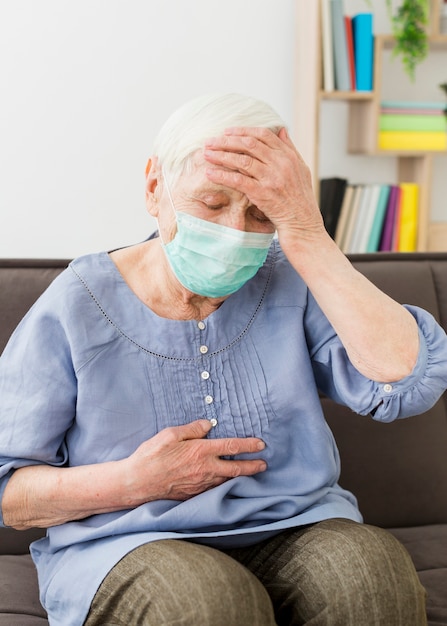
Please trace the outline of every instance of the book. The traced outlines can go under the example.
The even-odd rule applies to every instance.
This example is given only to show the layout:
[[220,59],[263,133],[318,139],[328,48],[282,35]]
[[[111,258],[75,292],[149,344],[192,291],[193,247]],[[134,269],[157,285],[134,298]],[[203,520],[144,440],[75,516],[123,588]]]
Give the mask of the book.
[[381,186],[378,184],[371,184],[369,187],[369,193],[366,200],[366,205],[362,217],[362,222],[359,236],[357,244],[357,252],[363,253],[367,251],[369,239],[373,224],[380,193]]
[[331,11],[330,0],[321,0],[321,17],[322,39],[322,50],[323,72],[323,90],[327,92],[332,92],[334,89],[334,68],[333,49],[332,32]]
[[320,210],[322,214],[325,227],[330,236],[334,239],[337,224],[347,183],[347,179],[336,177],[330,177],[332,178],[320,179]]
[[334,71],[335,86],[336,90],[349,91],[350,89],[349,68],[347,42],[346,37],[346,33],[344,21],[344,15],[343,0],[331,0],[331,12],[332,34],[333,43]]
[[417,115],[432,116],[436,116],[445,115],[445,110],[432,108],[426,108],[428,109],[421,108],[417,108],[387,107],[382,106],[379,111],[384,114],[390,114],[407,115],[412,114]]
[[334,238],[336,243],[341,250],[343,250],[344,241],[348,223],[351,207],[352,200],[354,193],[355,188],[352,184],[347,184],[339,217],[337,224]]
[[396,209],[400,192],[400,188],[397,184],[390,187],[390,192],[386,209],[383,227],[379,247],[379,251],[391,251],[392,247],[393,235],[395,219]]
[[415,183],[400,183],[401,192],[400,213],[398,240],[397,250],[401,252],[411,252],[416,251],[417,243],[418,209],[419,186]]
[[373,220],[370,231],[366,248],[366,252],[377,252],[380,248],[380,244],[385,222],[386,213],[388,205],[391,187],[389,184],[378,184],[379,192],[376,203]]
[[381,102],[381,106],[387,108],[415,109],[429,109],[441,111],[444,111],[445,107],[446,106],[444,102],[430,101],[416,101],[394,100],[386,100]]
[[360,13],[353,16],[352,21],[352,25],[354,45],[354,51],[356,75],[356,89],[359,91],[371,91],[373,88],[373,60],[374,56],[373,17],[372,13]]
[[362,196],[363,195],[364,185],[359,184],[354,187],[354,190],[349,213],[346,226],[343,243],[342,250],[345,254],[351,252],[351,244],[353,237],[354,230],[356,225],[359,207]]
[[362,252],[361,243],[368,217],[367,216],[369,208],[372,191],[372,185],[364,185],[360,199],[354,227],[349,247],[349,253],[357,253]]
[[375,252],[379,250],[380,244],[380,240],[383,229],[386,211],[390,194],[391,185],[382,184],[380,187],[380,191],[374,215],[374,219],[372,224],[366,249],[366,252]]
[[443,151],[447,150],[447,133],[443,131],[383,131],[379,131],[378,144],[379,148],[383,150],[415,150],[438,151]]
[[391,247],[391,251],[399,251],[399,237],[400,229],[401,211],[402,189],[401,185],[397,185],[399,190],[396,199],[395,208],[394,221],[392,233]]
[[356,90],[355,64],[354,47],[353,35],[352,26],[352,18],[346,15],[345,14],[344,18],[346,34],[348,57],[349,74],[350,82],[350,90]]
[[407,131],[411,130],[424,131],[434,131],[447,132],[447,117],[443,115],[396,114],[385,114],[381,113],[379,117],[379,129],[383,131]]

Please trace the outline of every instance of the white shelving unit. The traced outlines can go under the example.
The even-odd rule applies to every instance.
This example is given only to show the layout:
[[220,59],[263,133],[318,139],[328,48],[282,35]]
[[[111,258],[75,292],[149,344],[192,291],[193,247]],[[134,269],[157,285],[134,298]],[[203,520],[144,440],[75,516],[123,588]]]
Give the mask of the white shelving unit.
[[[322,69],[320,0],[297,0],[297,71],[295,132],[302,155],[311,168],[314,188],[318,190],[320,151],[322,147],[330,153],[334,146],[324,145],[324,137],[320,136],[320,118],[322,105],[327,101],[348,103],[349,118],[346,149],[349,154],[371,157],[390,157],[396,160],[396,182],[411,181],[420,184],[419,224],[417,248],[420,252],[429,249],[443,249],[447,244],[447,223],[431,223],[431,198],[433,163],[436,153],[421,151],[404,151],[394,152],[380,150],[377,145],[380,108],[384,68],[384,54],[393,48],[394,41],[391,35],[376,35],[374,57],[374,88],[372,92],[339,91],[327,92],[322,91]],[[447,52],[447,36],[439,33],[440,15],[440,5],[438,0],[432,0],[430,7],[429,54],[438,51]],[[447,57],[446,53],[446,77],[447,81]],[[423,92],[419,99],[424,100]]]

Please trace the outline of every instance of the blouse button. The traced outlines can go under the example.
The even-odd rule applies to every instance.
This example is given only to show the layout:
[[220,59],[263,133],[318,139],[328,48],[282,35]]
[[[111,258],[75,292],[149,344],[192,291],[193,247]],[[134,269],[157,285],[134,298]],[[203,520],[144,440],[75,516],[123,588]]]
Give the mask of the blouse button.
[[208,347],[204,345],[200,346],[200,349],[199,349],[202,354],[206,354],[208,351]]
[[216,418],[213,418],[209,420],[211,424],[212,427],[218,426],[217,425],[218,422]]
[[201,373],[201,377],[204,381],[205,380],[209,379],[210,375],[208,371],[204,371]]
[[391,392],[393,388],[391,384],[386,384],[383,386],[383,390],[387,393]]
[[197,325],[200,330],[204,330],[206,326],[204,322],[203,321],[199,321]]
[[207,404],[212,404],[213,402],[213,397],[211,395],[207,395],[205,398],[206,405]]

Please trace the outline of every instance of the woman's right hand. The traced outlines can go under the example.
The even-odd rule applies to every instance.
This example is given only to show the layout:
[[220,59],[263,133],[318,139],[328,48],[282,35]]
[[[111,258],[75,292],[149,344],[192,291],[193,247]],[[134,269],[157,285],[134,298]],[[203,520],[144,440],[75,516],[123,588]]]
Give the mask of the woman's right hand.
[[123,460],[69,467],[55,467],[48,465],[31,465],[20,468],[15,471],[6,485],[2,501],[3,520],[5,524],[20,530],[33,527],[45,528],[97,514],[134,508],[146,502],[162,499],[185,500],[237,476],[253,475],[266,469],[266,462],[260,459],[250,460],[225,460],[220,457],[259,452],[266,446],[259,438],[204,439],[212,427],[208,420],[198,420],[186,425],[167,428],[141,444],[133,454]]
[[185,425],[166,428],[140,445],[137,449],[125,462],[128,467],[127,475],[129,482],[128,488],[132,506],[136,506],[145,502],[162,499],[185,500],[214,487],[234,477],[253,475],[266,469],[266,463],[262,459],[246,460],[233,459],[229,460],[220,457],[259,452],[265,448],[264,442],[257,438],[233,438],[205,439],[212,426],[208,420],[200,419]]

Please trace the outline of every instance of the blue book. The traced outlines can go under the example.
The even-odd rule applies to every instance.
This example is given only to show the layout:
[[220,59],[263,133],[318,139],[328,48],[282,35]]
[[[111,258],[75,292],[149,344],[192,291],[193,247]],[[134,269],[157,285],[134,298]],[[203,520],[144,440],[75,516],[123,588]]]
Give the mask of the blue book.
[[356,89],[359,91],[372,91],[373,87],[373,70],[374,48],[373,25],[373,17],[372,13],[361,13],[356,15],[352,19],[352,24],[354,44],[355,69],[356,75]]
[[331,6],[330,10],[331,14],[333,51],[334,61],[334,67],[335,89],[348,92],[351,88],[349,70],[348,48],[344,18],[343,0],[331,0]]
[[370,233],[366,252],[377,252],[379,249],[380,241],[383,228],[388,201],[390,194],[390,185],[381,185],[380,192],[375,212],[372,228]]
[[385,100],[381,102],[381,108],[396,108],[409,109],[409,112],[414,109],[423,109],[430,110],[439,111],[443,112],[445,108],[445,102],[429,101],[420,101],[398,100]]

